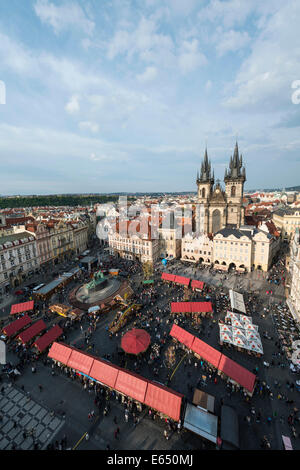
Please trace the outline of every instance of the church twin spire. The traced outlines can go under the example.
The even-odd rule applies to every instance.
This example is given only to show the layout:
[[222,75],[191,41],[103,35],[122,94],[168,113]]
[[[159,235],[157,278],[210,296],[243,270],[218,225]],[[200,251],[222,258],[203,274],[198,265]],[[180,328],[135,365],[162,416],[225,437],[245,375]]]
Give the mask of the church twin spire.
[[[233,156],[230,157],[229,168],[225,170],[224,181],[234,180],[236,179],[245,181],[246,179],[245,167],[243,165],[242,155],[239,155],[238,143],[236,143]],[[214,184],[214,171],[212,174],[210,160],[208,160],[207,148],[206,147],[203,161],[201,165],[200,175],[197,171],[197,183],[209,183]]]

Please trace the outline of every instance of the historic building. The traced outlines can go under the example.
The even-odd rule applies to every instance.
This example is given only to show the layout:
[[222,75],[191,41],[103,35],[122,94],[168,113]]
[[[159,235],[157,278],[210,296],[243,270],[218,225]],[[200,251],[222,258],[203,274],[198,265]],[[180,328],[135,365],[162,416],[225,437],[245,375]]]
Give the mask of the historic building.
[[13,234],[0,237],[0,293],[8,292],[10,288],[20,285],[26,277],[39,269],[39,259],[37,251],[37,247],[35,237],[29,232],[23,230]]
[[215,183],[210,161],[208,159],[207,150],[205,150],[204,158],[201,167],[201,171],[197,175],[198,199],[198,204],[202,205],[204,209],[204,216],[203,221],[197,219],[197,231],[212,234],[228,226],[238,228],[244,224],[244,215],[243,198],[244,184],[246,180],[246,176],[245,169],[243,165],[242,156],[239,155],[238,144],[236,143],[233,157],[230,158],[229,168],[225,170],[224,183],[225,181],[225,190],[222,189],[219,181]]
[[281,238],[290,241],[293,237],[297,228],[300,228],[300,208],[293,208],[287,207],[285,208],[281,208],[273,212],[272,217],[274,223],[281,233]]

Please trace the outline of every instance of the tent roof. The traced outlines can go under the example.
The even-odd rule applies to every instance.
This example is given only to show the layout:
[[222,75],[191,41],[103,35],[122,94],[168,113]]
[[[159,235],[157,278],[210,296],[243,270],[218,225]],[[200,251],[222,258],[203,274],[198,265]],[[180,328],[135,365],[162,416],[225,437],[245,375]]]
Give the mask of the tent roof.
[[213,311],[211,302],[172,302],[171,305],[171,312],[174,313],[204,313],[211,312]]
[[87,375],[91,375],[89,373],[94,359],[86,354],[82,352],[76,350],[72,350],[71,354],[68,360],[67,366],[77,370]]
[[149,382],[148,385],[144,402],[147,406],[151,407],[175,420],[175,421],[179,421],[180,417],[180,413],[183,395],[176,392],[162,385],[151,382]]
[[101,359],[95,359],[90,370],[90,374],[89,375],[98,381],[114,389],[118,373],[121,369],[114,365]]
[[243,295],[237,292],[230,289],[229,291],[229,295],[231,304],[231,308],[239,311],[245,314],[246,312],[243,296]]
[[220,436],[222,440],[231,445],[235,448],[239,450],[239,431],[238,416],[234,408],[226,405],[221,406],[221,425]]
[[179,341],[185,345],[189,348],[191,348],[192,345],[194,340],[194,336],[190,333],[175,324],[173,324],[170,334],[171,336]]
[[48,346],[60,336],[62,335],[63,331],[59,326],[60,325],[55,325],[47,332],[42,336],[35,341],[34,345],[38,348],[40,352],[44,351]]
[[190,278],[189,278],[182,276],[177,276],[176,274],[174,282],[180,284],[188,286],[190,282]]
[[13,335],[19,331],[25,326],[26,326],[31,323],[32,320],[31,319],[28,315],[25,315],[20,318],[3,327],[3,332],[9,337]]
[[45,323],[43,320],[39,320],[24,331],[18,335],[18,339],[20,339],[21,340],[23,344],[25,344],[40,333],[42,331],[47,328]]
[[211,312],[213,311],[212,304],[211,302],[191,302],[191,308],[192,313],[200,313],[200,312],[204,313]]
[[66,365],[73,349],[70,347],[62,343],[54,342],[51,347],[47,356],[53,359]]
[[173,274],[168,273],[164,272],[163,271],[161,278],[162,279],[167,281],[171,281],[174,282],[176,276]]
[[115,385],[115,389],[120,392],[138,401],[143,403],[145,396],[148,383],[148,380],[142,377],[127,371],[120,370],[118,374],[117,379]]
[[217,441],[218,423],[218,417],[211,413],[204,411],[189,403],[187,403],[183,425],[187,429],[197,434],[214,443],[218,442]]
[[149,334],[146,330],[134,328],[126,333],[122,338],[121,342],[121,346],[124,351],[131,354],[138,354],[145,351],[148,347],[151,342],[151,338]]
[[204,282],[202,281],[196,280],[192,280],[191,285],[192,288],[197,288],[202,290],[204,286]]
[[14,314],[26,312],[32,310],[34,307],[34,301],[27,301],[29,302],[25,302],[11,305],[11,309],[10,314]]
[[239,384],[244,388],[251,392],[253,392],[256,376],[240,365],[226,356],[222,354],[219,365],[219,370]]
[[171,313],[190,313],[191,311],[191,302],[172,302],[171,305]]
[[191,348],[193,351],[205,360],[211,364],[215,367],[218,368],[219,362],[222,354],[220,352],[201,340],[199,338],[195,337]]

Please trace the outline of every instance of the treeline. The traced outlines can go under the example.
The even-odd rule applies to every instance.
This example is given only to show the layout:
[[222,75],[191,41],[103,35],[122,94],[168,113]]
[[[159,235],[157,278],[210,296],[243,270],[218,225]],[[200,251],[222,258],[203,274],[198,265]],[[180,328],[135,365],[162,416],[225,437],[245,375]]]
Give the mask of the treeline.
[[118,201],[119,196],[115,195],[108,195],[110,196],[102,195],[73,195],[64,195],[60,196],[56,195],[50,195],[48,196],[35,196],[25,197],[27,196],[4,198],[6,197],[0,198],[0,209],[11,208],[16,208],[44,206],[87,206],[91,204],[99,203],[116,202]]

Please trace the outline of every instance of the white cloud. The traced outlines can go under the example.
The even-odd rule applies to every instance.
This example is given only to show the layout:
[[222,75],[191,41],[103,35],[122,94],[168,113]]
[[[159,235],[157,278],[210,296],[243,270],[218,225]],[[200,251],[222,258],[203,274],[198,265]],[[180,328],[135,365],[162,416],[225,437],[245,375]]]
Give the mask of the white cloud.
[[99,125],[96,123],[89,121],[82,121],[80,122],[79,123],[79,128],[82,130],[89,130],[93,133],[97,133],[99,130]]
[[77,3],[66,2],[63,4],[58,6],[46,0],[38,0],[34,7],[35,12],[42,22],[51,26],[56,34],[68,29],[75,28],[89,35],[93,32],[95,25],[93,21],[88,18],[88,17],[81,7]]
[[241,31],[243,32],[232,30],[227,31],[221,31],[218,36],[216,48],[218,55],[222,56],[228,52],[234,52],[238,50],[243,48],[248,45],[250,41],[250,37],[246,31]]
[[72,114],[77,113],[80,109],[79,100],[79,96],[77,95],[73,95],[70,99],[68,103],[66,104],[65,109],[69,114]]
[[194,39],[190,41],[183,41],[181,48],[181,53],[179,54],[178,61],[179,67],[183,74],[184,73],[191,72],[200,66],[206,64],[207,60],[204,54],[199,51],[198,46],[198,39]]
[[266,22],[265,26],[252,45],[251,55],[242,63],[232,87],[231,93],[227,93],[223,103],[230,108],[253,110],[278,111],[291,110],[291,82],[300,77],[300,39],[299,30],[300,4],[297,0],[290,0]]
[[208,80],[205,85],[205,89],[208,93],[210,91],[212,87],[212,83],[211,80]]
[[156,78],[157,74],[157,68],[152,66],[148,66],[143,73],[137,75],[137,77],[138,81],[143,82],[147,82],[152,80]]

